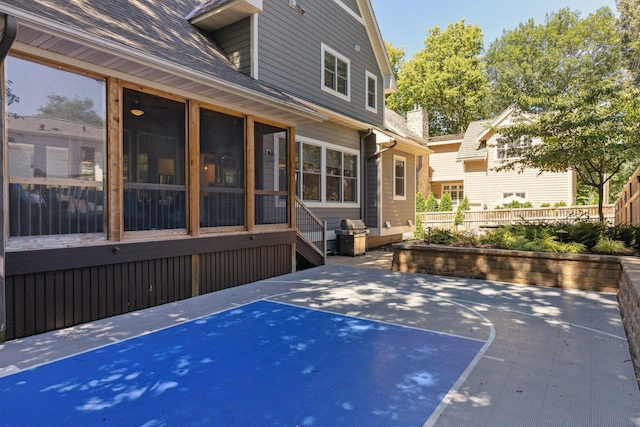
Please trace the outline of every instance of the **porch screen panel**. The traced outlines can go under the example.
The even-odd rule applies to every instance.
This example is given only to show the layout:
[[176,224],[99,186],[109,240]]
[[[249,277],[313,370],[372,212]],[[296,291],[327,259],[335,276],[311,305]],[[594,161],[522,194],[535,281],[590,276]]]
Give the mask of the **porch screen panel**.
[[104,197],[106,138],[105,122],[106,118],[106,80],[82,75],[18,58],[8,57],[5,62],[8,147],[10,236],[34,236],[91,233],[104,233]]
[[123,178],[124,183],[123,204],[124,231],[179,229],[186,229],[186,189],[185,180],[186,130],[185,125],[186,107],[184,103],[125,88],[123,92]]
[[287,130],[280,128],[256,122],[254,128],[255,160],[255,225],[282,224],[287,224],[289,220],[288,215],[288,142]]
[[244,192],[244,152],[244,119],[213,111],[200,109],[200,227],[242,226],[245,222]]

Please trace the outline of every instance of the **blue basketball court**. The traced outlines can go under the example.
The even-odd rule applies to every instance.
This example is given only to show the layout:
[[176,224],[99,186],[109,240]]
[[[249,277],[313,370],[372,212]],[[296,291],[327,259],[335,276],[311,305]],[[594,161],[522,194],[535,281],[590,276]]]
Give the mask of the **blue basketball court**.
[[486,427],[534,426],[539,427],[625,425],[640,426],[640,396],[615,295],[514,285],[477,280],[406,274],[370,268],[330,265],[61,330],[0,344],[0,426],[262,426],[438,427],[457,426]]
[[47,364],[0,379],[0,424],[12,426],[77,425],[115,425],[148,426],[176,425],[239,426],[422,426],[481,349],[482,341],[356,318],[269,301],[252,303]]

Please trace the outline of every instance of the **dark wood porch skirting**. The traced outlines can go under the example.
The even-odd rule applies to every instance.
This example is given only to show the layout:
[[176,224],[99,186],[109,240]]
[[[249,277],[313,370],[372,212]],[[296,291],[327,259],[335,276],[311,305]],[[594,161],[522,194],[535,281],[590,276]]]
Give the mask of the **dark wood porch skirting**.
[[292,250],[296,236],[295,231],[177,239],[134,243],[122,242],[110,245],[6,253],[6,305],[7,319],[6,340],[16,339],[163,304],[292,272]]

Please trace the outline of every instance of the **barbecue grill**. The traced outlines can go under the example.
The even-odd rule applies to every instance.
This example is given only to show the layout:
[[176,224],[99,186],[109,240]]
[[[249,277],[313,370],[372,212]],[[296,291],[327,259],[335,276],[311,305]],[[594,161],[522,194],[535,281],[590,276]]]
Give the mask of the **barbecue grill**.
[[341,228],[340,230],[336,230],[336,234],[338,237],[338,242],[339,254],[342,255],[353,256],[365,254],[366,248],[366,237],[370,230],[366,228],[366,226],[362,220],[358,219],[343,219],[340,224]]

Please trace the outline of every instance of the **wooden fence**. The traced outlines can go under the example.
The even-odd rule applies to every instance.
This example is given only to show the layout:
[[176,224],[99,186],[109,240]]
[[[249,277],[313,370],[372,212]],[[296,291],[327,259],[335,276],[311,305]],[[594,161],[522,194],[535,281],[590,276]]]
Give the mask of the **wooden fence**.
[[[599,220],[598,211],[598,206],[584,206],[508,209],[469,211],[464,212],[464,230],[477,234],[485,229],[489,229],[503,225],[524,222],[545,222],[570,221],[580,219]],[[422,212],[422,222],[425,229],[427,228],[453,231],[455,212]],[[605,220],[613,225],[614,217],[614,205],[604,205],[603,210]]]
[[625,224],[640,225],[640,211],[639,207],[640,203],[640,167],[638,167],[627,182],[615,205],[615,224]]

